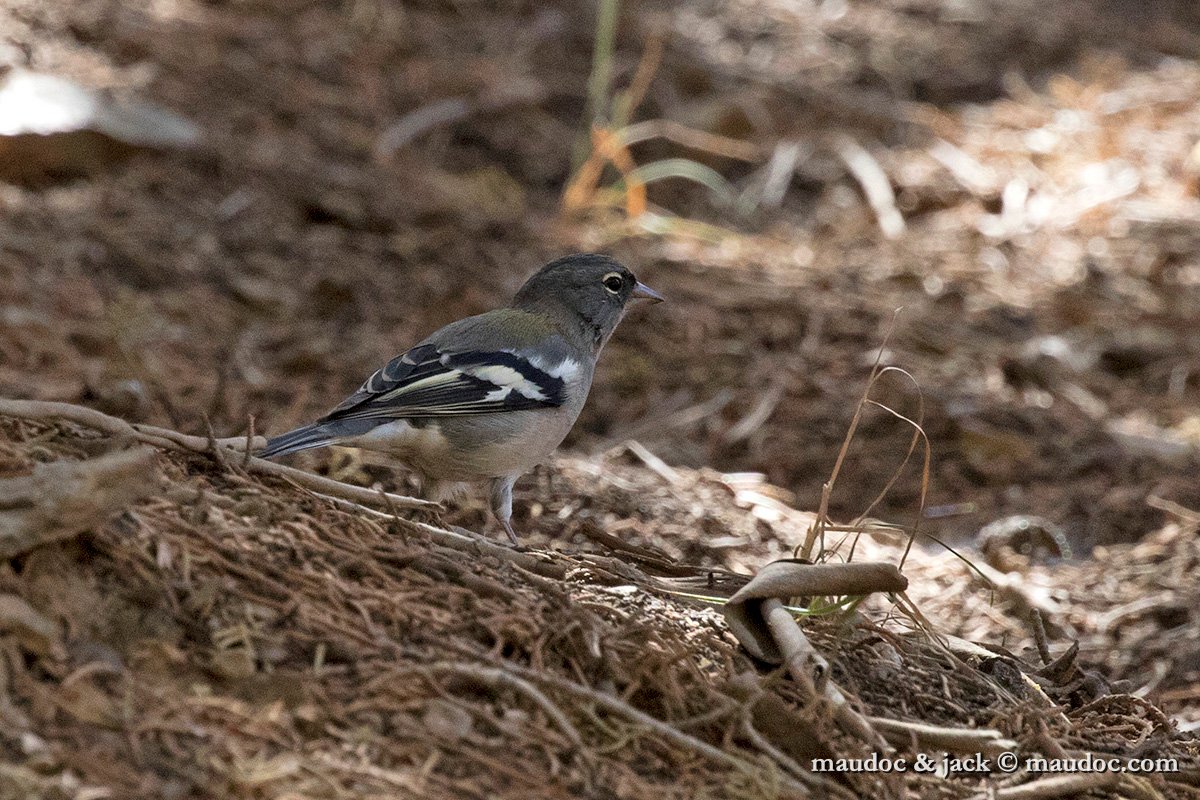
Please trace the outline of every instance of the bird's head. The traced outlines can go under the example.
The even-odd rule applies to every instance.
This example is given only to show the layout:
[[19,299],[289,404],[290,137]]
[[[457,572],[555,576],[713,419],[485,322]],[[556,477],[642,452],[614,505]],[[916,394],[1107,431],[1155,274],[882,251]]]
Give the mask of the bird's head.
[[514,307],[548,314],[577,324],[592,335],[596,349],[602,347],[619,323],[629,303],[639,299],[662,303],[664,298],[640,282],[629,269],[611,257],[599,254],[577,254],[563,257],[549,263],[528,279],[518,292],[513,302]]

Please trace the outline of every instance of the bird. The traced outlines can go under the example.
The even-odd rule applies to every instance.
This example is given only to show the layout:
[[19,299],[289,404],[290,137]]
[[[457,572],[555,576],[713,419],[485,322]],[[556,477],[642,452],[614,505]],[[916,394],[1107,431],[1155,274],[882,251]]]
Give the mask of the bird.
[[606,254],[582,253],[554,259],[528,278],[507,306],[447,324],[373,373],[359,388],[317,421],[269,439],[258,455],[267,459],[334,444],[376,451],[403,462],[420,475],[427,494],[442,499],[463,484],[489,482],[490,510],[514,545],[519,541],[512,525],[512,493],[516,479],[550,457],[571,430],[587,400],[599,355],[634,300],[662,302],[664,297],[640,282],[628,268]]

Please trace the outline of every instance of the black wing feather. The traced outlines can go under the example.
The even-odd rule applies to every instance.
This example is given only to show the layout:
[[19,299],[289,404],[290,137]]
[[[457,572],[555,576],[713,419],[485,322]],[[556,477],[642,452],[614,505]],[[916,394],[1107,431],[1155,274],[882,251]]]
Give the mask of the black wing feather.
[[322,418],[322,422],[341,419],[406,418],[469,415],[561,406],[565,401],[565,381],[534,365],[528,358],[509,351],[471,351],[455,353],[443,352],[436,345],[424,343],[397,357],[369,378],[360,389]]

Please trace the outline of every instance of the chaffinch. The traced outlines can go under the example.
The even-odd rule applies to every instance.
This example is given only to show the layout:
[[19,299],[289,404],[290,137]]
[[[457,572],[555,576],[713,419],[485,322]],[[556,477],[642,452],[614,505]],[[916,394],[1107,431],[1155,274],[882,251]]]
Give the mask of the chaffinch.
[[614,259],[600,254],[577,254],[552,261],[527,280],[509,306],[450,323],[378,370],[356,391],[318,421],[269,440],[259,456],[272,457],[328,445],[345,445],[383,452],[404,462],[424,477],[429,492],[438,497],[445,484],[490,480],[490,508],[514,544],[517,540],[511,523],[513,486],[517,478],[552,455],[576,421],[588,396],[599,353],[621,320],[630,301],[638,298],[659,302],[663,299]]

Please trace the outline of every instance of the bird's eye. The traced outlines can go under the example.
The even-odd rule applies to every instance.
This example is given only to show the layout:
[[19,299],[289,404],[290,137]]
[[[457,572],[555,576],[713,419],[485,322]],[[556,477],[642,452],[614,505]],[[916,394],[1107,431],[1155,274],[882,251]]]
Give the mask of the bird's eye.
[[601,280],[603,284],[608,291],[615,294],[619,293],[624,284],[624,280],[622,276],[617,273],[610,273]]

